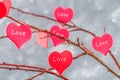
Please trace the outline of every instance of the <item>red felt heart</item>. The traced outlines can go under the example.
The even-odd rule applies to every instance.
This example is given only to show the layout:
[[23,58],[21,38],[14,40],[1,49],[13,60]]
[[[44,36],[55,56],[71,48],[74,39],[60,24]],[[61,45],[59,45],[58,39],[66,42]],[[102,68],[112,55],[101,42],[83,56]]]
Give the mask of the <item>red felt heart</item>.
[[64,70],[70,66],[72,62],[73,58],[71,52],[66,50],[61,53],[57,52],[58,51],[52,52],[49,56],[49,60],[48,58],[49,62],[50,66],[51,66],[57,70],[58,73],[59,71],[59,74],[62,74]]
[[70,8],[63,9],[62,7],[57,7],[54,12],[54,15],[55,17],[59,22],[66,23],[70,21],[71,21],[71,20],[73,17],[73,10]]
[[32,32],[30,28],[26,25],[17,26],[16,24],[12,23],[10,23],[7,27],[6,31],[7,35],[8,36],[10,40],[12,40],[19,49],[20,49],[22,45],[26,43],[27,41],[31,39],[32,35]]
[[110,34],[105,34],[101,37],[97,37],[99,36],[94,37],[94,39],[92,41],[92,45],[94,49],[100,52],[104,55],[106,56],[113,43],[113,42],[112,38]]
[[[57,35],[65,38],[68,39],[69,35],[69,34],[68,30],[64,28],[62,29],[61,30],[58,26],[54,25],[56,26],[52,26],[52,29],[51,27],[50,32]],[[50,38],[52,39],[54,46],[56,46],[65,41],[65,40],[59,38],[53,35],[51,35]]]
[[41,46],[46,47],[44,48],[48,48],[48,34],[43,32],[42,32],[38,34],[37,33],[36,39],[37,43]]
[[0,2],[0,18],[2,18],[6,16],[7,11],[5,6],[3,2]]

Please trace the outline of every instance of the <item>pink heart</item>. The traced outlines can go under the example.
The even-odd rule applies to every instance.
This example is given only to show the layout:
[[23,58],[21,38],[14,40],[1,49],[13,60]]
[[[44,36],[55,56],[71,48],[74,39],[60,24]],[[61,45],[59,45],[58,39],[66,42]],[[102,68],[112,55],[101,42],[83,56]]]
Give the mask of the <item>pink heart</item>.
[[58,73],[59,71],[59,74],[62,74],[66,68],[68,68],[71,64],[73,59],[72,55],[70,51],[64,50],[66,51],[61,52],[63,53],[56,52],[58,51],[53,52],[50,54],[48,59],[50,66],[51,66],[57,70]]
[[105,34],[101,37],[96,36],[92,41],[92,45],[94,49],[100,52],[104,55],[106,56],[113,43],[113,42],[112,38],[110,34]]
[[27,41],[31,39],[32,35],[32,32],[30,28],[28,28],[30,27],[26,25],[18,26],[16,24],[12,23],[10,23],[7,27],[6,31],[7,35],[9,38],[9,39],[13,41],[18,48],[19,49],[20,49],[22,45],[26,43]]
[[46,47],[44,48],[48,48],[48,34],[43,32],[42,32],[38,34],[37,33],[36,39],[37,43],[41,46]]
[[54,15],[55,17],[59,22],[66,23],[70,21],[71,21],[71,20],[73,17],[73,10],[70,8],[63,9],[62,7],[57,7],[54,12]]
[[10,11],[11,5],[11,0],[3,0],[4,5],[5,4],[7,12],[6,15],[8,15]]
[[[68,39],[69,35],[69,34],[68,30],[64,28],[62,29],[61,30],[58,26],[54,25],[56,26],[52,26],[52,28],[50,30],[51,33],[58,35],[67,39]],[[66,42],[64,40],[57,37],[53,35],[51,35],[50,38],[52,39],[54,46],[56,46],[63,42]]]

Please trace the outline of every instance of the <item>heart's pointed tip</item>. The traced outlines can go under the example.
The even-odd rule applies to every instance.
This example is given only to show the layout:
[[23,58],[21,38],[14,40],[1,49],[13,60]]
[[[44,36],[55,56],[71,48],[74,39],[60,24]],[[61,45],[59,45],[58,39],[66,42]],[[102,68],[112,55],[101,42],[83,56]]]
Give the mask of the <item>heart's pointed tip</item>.
[[108,51],[104,52],[100,52],[105,56],[107,56],[108,52]]
[[54,47],[58,46],[56,45],[58,44],[54,44]]
[[63,72],[58,72],[60,76],[61,75],[62,75]]
[[58,73],[60,75],[62,75],[64,71],[65,70],[59,71],[61,70],[57,70],[54,68]]
[[103,53],[101,53],[105,56],[107,56],[107,54]]
[[20,46],[16,45],[19,50],[20,50],[22,46]]

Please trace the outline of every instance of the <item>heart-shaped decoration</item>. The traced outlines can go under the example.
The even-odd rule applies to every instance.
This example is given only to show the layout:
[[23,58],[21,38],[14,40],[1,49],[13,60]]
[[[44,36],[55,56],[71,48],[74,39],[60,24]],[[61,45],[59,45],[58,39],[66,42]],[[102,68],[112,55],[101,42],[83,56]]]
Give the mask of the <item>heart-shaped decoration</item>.
[[[65,38],[66,39],[68,39],[69,35],[69,34],[68,30],[64,28],[62,29],[61,30],[58,26],[54,25],[56,26],[52,26],[52,29],[51,27],[50,32],[54,34]],[[54,46],[56,46],[63,42],[65,42],[65,40],[59,38],[53,35],[51,35],[50,38],[52,39]]]
[[0,3],[0,18],[2,18],[9,14],[9,13],[11,6],[11,0],[1,0]]
[[54,15],[55,17],[59,22],[66,23],[70,21],[71,21],[72,17],[73,19],[73,14],[74,14],[72,9],[70,8],[63,9],[62,7],[57,7],[54,12]]
[[11,5],[11,0],[3,0],[4,5],[5,4],[7,12],[6,15],[8,15],[10,11]]
[[5,6],[4,3],[0,2],[0,18],[2,18],[6,16],[7,11]]
[[14,23],[10,23],[7,27],[6,31],[7,35],[9,38],[9,39],[13,41],[18,48],[19,49],[20,49],[22,45],[26,43],[27,41],[31,39],[32,35],[32,32],[30,28],[28,27],[30,26],[24,25],[18,26],[15,24]]
[[73,59],[72,55],[70,51],[64,50],[66,51],[64,51],[61,53],[60,53],[56,51],[52,52],[49,56],[49,59],[48,59],[50,66],[51,66],[60,74],[62,74],[66,68],[68,68],[71,64],[73,60]]
[[112,46],[113,42],[112,38],[110,34],[105,34],[101,37],[97,37],[99,36],[94,37],[94,39],[92,41],[92,45],[94,49],[100,52],[104,55],[106,56],[109,50]]
[[41,46],[46,47],[44,48],[48,48],[48,34],[44,32],[40,32],[42,33],[37,34],[36,39],[37,43]]

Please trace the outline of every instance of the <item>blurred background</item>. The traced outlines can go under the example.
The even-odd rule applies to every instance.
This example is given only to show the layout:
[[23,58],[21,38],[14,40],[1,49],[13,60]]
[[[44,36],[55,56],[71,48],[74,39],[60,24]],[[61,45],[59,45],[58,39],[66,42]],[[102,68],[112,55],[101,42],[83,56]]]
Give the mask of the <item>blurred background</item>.
[[[70,7],[74,10],[74,17],[72,20],[76,25],[80,27],[88,30],[94,33],[99,36],[103,35],[104,33],[104,28],[106,28],[106,32],[112,35],[114,42],[114,43],[111,49],[112,52],[118,60],[120,63],[120,30],[120,0],[26,0],[28,1],[22,0],[12,0],[12,6],[18,8],[19,8],[25,11],[32,12],[38,14],[44,15],[49,17],[54,18],[53,13],[54,9],[59,6],[61,6],[65,8]],[[44,48],[35,43],[36,38],[36,34],[33,34],[32,39],[28,42],[19,50],[14,44],[14,43],[7,38],[3,39],[0,39],[0,62],[14,63],[18,64],[22,64],[38,66],[46,68],[50,67],[48,63],[48,56],[52,51],[56,51],[60,52],[64,50],[70,50],[75,57],[77,55],[83,52],[77,48],[71,45],[65,45],[63,44],[56,47],[54,47],[51,40],[49,38],[49,48]],[[62,74],[70,80],[118,80],[115,76],[110,73],[100,64],[97,61],[90,57],[86,55],[74,61],[73,61],[72,65]],[[115,64],[112,60],[109,54],[105,57],[100,53],[96,51],[92,48],[91,41],[93,38],[92,36],[83,32],[73,32],[69,35],[71,40],[76,42],[76,37],[80,37],[81,42],[85,42],[84,43],[90,50],[95,52],[95,54],[114,70],[118,73],[120,73]],[[28,15],[22,14],[16,11],[11,9],[10,13],[9,15],[15,18],[28,23],[42,29],[48,29],[48,30],[54,25],[61,25],[59,24],[42,18],[38,18]],[[36,74],[36,73],[32,72],[16,71],[12,71],[4,70],[0,69],[0,80],[24,80],[29,78]],[[13,22],[15,21],[12,21],[7,18],[4,18],[0,20],[0,35],[6,35],[6,28],[9,23]],[[44,74],[41,76],[36,78],[35,80],[62,80],[62,79],[52,75],[48,74]]]

